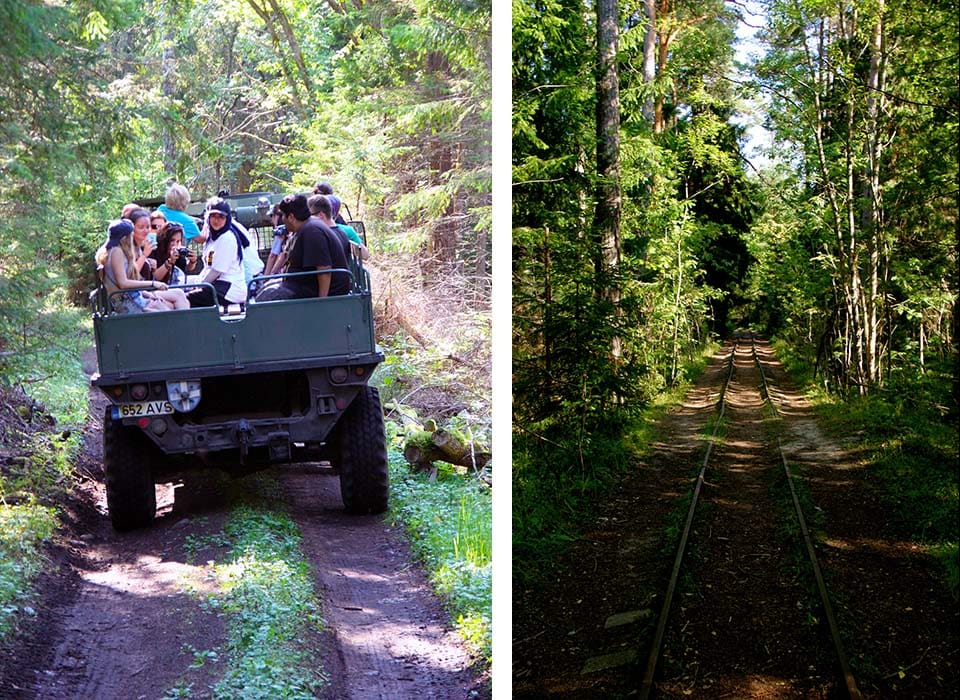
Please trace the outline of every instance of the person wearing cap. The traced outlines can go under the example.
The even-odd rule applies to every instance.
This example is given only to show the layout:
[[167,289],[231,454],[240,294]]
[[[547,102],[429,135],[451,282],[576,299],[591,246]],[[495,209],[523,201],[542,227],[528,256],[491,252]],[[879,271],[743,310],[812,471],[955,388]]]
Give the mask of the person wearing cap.
[[[103,282],[114,310],[118,313],[135,313],[189,308],[189,302],[181,289],[170,290],[165,283],[140,279],[135,264],[135,244],[133,239],[134,227],[133,223],[127,219],[121,219],[111,223],[108,229],[108,238],[105,244],[106,257],[103,267]],[[113,294],[123,290],[130,290],[123,294]]]
[[211,284],[216,292],[216,301],[208,287],[189,296],[191,307],[216,305],[225,306],[231,304],[244,304],[247,296],[245,275],[242,262],[243,248],[249,245],[249,240],[233,222],[230,204],[222,198],[214,198],[208,202],[206,214],[206,228],[210,233],[204,245],[203,258],[205,269],[201,281]]
[[257,301],[272,301],[297,298],[324,297],[347,294],[350,290],[349,275],[346,271],[346,257],[338,237],[316,218],[311,216],[306,196],[302,194],[286,195],[278,205],[281,216],[281,222],[295,237],[289,255],[286,273],[303,273],[315,271],[314,275],[301,274],[295,277],[284,277],[279,284],[268,285],[258,294]]
[[[312,192],[314,195],[321,194],[329,197],[334,196],[333,186],[326,182],[318,182],[314,187]],[[338,224],[345,224],[345,221],[339,213],[339,197],[336,202],[338,202],[337,209],[334,213],[333,218],[334,222]]]

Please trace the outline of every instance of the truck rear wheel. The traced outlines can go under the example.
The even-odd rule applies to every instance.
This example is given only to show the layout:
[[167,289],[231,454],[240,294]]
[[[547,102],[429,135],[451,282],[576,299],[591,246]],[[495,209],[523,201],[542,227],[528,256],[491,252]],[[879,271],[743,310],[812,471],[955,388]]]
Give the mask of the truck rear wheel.
[[340,480],[341,496],[347,511],[355,514],[380,513],[388,508],[389,486],[384,420],[378,390],[372,387],[365,386],[341,417],[335,429],[340,456]]
[[156,448],[147,441],[138,429],[113,420],[111,407],[107,407],[103,424],[103,458],[108,509],[113,527],[118,531],[126,531],[147,525],[154,519],[156,508],[156,496],[151,466],[152,450]]

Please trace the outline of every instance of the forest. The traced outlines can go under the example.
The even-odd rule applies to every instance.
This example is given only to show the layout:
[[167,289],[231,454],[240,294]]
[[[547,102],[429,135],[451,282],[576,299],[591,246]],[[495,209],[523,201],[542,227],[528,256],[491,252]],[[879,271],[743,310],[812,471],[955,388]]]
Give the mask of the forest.
[[[221,192],[308,193],[321,181],[329,183],[344,204],[344,217],[365,224],[377,340],[386,356],[373,380],[383,402],[393,484],[389,528],[410,533],[413,554],[432,578],[428,589],[443,600],[449,626],[458,628],[482,668],[490,658],[490,464],[465,474],[444,465],[430,477],[414,474],[401,455],[407,435],[431,424],[490,449],[491,138],[490,3],[435,0],[165,0],[153,3],[93,0],[58,2],[0,0],[0,333],[0,672],[10,636],[42,609],[30,587],[41,569],[57,568],[51,542],[93,536],[101,520],[78,526],[72,515],[101,466],[86,463],[99,440],[100,409],[87,415],[90,369],[80,361],[93,348],[90,293],[98,284],[94,255],[127,202],[161,202],[170,183],[184,184],[197,204]],[[297,531],[288,514],[269,512],[262,520],[280,524],[294,568]],[[301,678],[279,664],[275,681],[287,689]],[[273,639],[275,620],[250,623]],[[314,614],[292,614],[296,624],[313,623]],[[311,682],[325,673],[315,664]]]
[[[688,380],[705,345],[744,327],[776,340],[781,353],[830,401],[880,417],[887,447],[917,441],[946,481],[942,498],[956,510],[956,452],[949,439],[957,427],[958,40],[956,3],[860,2],[673,0],[621,1],[519,0],[513,3],[513,168],[514,574],[520,584],[542,574],[540,567],[577,535],[582,518],[628,471],[643,414]],[[738,27],[754,37],[738,60]],[[951,543],[956,572],[956,530],[948,527],[942,536]],[[747,126],[767,135],[756,143]]]
[[[88,308],[87,294],[96,284],[94,253],[105,239],[107,226],[129,201],[161,201],[168,183],[182,183],[199,203],[219,192],[309,193],[318,181],[328,181],[343,200],[347,217],[364,222],[373,256],[369,266],[375,279],[379,338],[392,346],[389,382],[398,395],[419,394],[404,375],[419,348],[460,359],[445,365],[453,385],[489,404],[490,189],[490,7],[446,2],[280,2],[273,0],[138,3],[136,2],[3,3],[0,96],[0,332],[3,376],[25,386],[36,384],[59,363],[48,342],[56,335],[57,307]],[[450,382],[438,382],[432,407],[453,416],[462,398],[445,397]],[[489,408],[475,412],[481,427]]]

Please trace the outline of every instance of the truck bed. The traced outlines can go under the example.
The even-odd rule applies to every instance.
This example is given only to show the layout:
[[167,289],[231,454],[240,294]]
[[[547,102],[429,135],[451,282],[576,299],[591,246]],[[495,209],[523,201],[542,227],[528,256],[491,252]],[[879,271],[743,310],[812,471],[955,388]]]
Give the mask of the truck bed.
[[141,379],[176,376],[180,369],[194,375],[199,368],[205,374],[223,374],[261,371],[267,364],[276,369],[333,364],[354,361],[364,362],[372,355],[379,354],[373,334],[372,307],[369,291],[340,296],[255,303],[248,304],[243,314],[221,314],[217,307],[134,314],[93,314],[99,370],[93,384],[121,382],[134,375]]

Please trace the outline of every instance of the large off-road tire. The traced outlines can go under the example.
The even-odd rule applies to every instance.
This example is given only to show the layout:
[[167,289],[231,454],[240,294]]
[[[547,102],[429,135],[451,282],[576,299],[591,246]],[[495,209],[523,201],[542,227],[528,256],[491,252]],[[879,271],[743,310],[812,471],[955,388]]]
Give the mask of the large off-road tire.
[[118,531],[126,531],[145,526],[152,522],[156,511],[156,497],[151,465],[152,451],[156,449],[138,429],[113,420],[110,407],[107,407],[103,424],[103,459],[108,510],[113,527]]
[[363,388],[340,418],[336,427],[336,446],[339,450],[339,464],[341,496],[347,512],[356,514],[381,513],[388,508],[389,486],[387,456],[383,414],[378,391],[368,386]]

